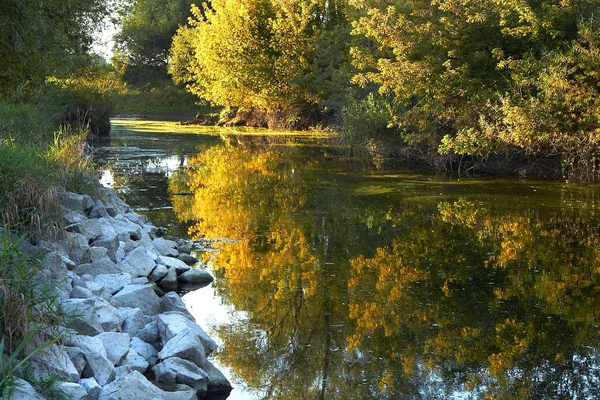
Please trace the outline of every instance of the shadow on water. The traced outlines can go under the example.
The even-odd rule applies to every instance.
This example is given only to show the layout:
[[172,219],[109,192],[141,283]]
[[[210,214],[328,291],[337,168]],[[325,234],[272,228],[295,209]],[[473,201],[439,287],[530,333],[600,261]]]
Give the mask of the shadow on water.
[[[488,399],[595,398],[600,396],[600,368],[597,351],[600,344],[600,219],[597,188],[550,182],[502,180],[451,180],[415,172],[373,171],[339,162],[328,147],[244,140],[204,143],[201,151],[185,150],[185,164],[164,171],[160,197],[170,209],[168,225],[183,227],[192,237],[228,238],[232,241],[218,243],[219,251],[206,253],[216,279],[208,291],[214,299],[191,300],[190,307],[205,316],[222,347],[216,361],[227,370],[237,388],[230,398],[317,399]],[[139,191],[131,179],[123,189],[143,204],[148,191]],[[167,196],[169,192],[189,195]]]

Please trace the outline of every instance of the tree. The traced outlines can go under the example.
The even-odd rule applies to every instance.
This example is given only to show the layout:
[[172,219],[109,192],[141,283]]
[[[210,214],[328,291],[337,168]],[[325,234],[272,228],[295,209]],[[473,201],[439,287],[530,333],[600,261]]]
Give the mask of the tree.
[[191,92],[212,103],[230,108],[254,109],[269,113],[281,113],[285,119],[298,118],[298,112],[315,105],[324,106],[327,99],[340,92],[340,88],[333,86],[347,73],[348,65],[349,26],[345,12],[344,1],[302,0],[283,2],[272,0],[216,0],[204,9],[193,7],[194,17],[187,26],[181,28],[174,39],[170,60],[170,71],[177,83],[186,84]]
[[64,74],[87,59],[87,53],[91,45],[94,32],[100,27],[108,13],[110,3],[106,0],[4,0],[0,4],[0,95],[7,95],[26,86],[34,86],[43,83],[45,78],[50,75]]
[[120,11],[122,23],[122,28],[115,38],[119,55],[125,59],[126,67],[124,74],[124,80],[140,85],[149,82],[167,79],[167,64],[168,52],[171,46],[173,37],[179,26],[184,24],[191,15],[191,7],[193,3],[202,4],[191,0],[135,0],[130,4],[125,5]]

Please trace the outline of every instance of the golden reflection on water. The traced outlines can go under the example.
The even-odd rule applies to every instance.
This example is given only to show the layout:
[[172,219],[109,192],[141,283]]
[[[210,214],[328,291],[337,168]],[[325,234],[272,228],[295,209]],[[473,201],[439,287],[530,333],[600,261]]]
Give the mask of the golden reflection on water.
[[216,328],[224,344],[219,361],[231,368],[234,374],[265,397],[278,399],[461,398],[521,399],[530,398],[593,398],[600,393],[600,371],[598,361],[600,318],[600,226],[593,207],[559,207],[563,204],[595,204],[595,189],[574,188],[567,196],[564,190],[544,194],[543,201],[552,206],[532,208],[542,197],[527,198],[515,189],[513,198],[507,195],[508,182],[487,191],[484,197],[474,184],[470,192],[446,182],[441,198],[432,196],[429,185],[416,185],[414,175],[404,187],[401,177],[395,177],[395,190],[369,191],[369,179],[347,181],[347,174],[326,173],[320,162],[300,157],[299,148],[274,149],[228,144],[207,149],[190,160],[190,167],[169,179],[171,193],[189,192],[193,195],[171,197],[179,220],[192,222],[191,236],[235,239],[236,243],[224,243],[213,262],[217,277],[217,291],[224,300],[249,317]]

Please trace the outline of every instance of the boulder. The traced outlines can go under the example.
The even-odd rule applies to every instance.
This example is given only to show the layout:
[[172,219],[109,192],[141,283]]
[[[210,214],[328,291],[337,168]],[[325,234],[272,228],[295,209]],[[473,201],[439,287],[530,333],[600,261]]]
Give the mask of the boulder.
[[153,289],[153,285],[127,285],[120,291],[114,295],[114,298],[120,307],[138,308],[143,312],[149,315],[155,315],[159,313],[161,308],[160,305],[160,300]]
[[109,359],[102,340],[96,337],[76,335],[65,338],[65,345],[79,348],[83,351],[86,361],[86,365],[82,374],[82,378],[95,378],[100,385],[105,385],[111,382],[115,377],[115,371],[114,366]]
[[66,252],[70,260],[72,260],[75,264],[88,263],[92,260],[89,259],[88,251],[89,243],[87,238],[80,233],[70,232],[65,232],[63,237],[59,243]]
[[130,345],[130,338],[129,334],[125,333],[111,332],[105,332],[95,336],[103,342],[107,355],[108,359],[115,365],[119,365],[125,358],[129,351]]
[[153,238],[152,242],[157,251],[162,255],[165,256],[177,257],[179,253],[176,249],[176,242],[159,237],[158,237],[154,239]]
[[95,276],[94,281],[100,285],[106,288],[111,294],[115,294],[125,286],[131,283],[131,275],[127,273],[121,273],[117,274],[99,274]]
[[77,383],[71,382],[59,382],[54,388],[63,395],[65,399],[74,400],[87,400],[87,391],[84,387]]
[[156,282],[162,279],[168,272],[168,268],[164,265],[159,265],[157,264],[153,271],[151,273],[148,277],[149,281]]
[[83,299],[90,298],[94,297],[94,295],[90,290],[83,286],[77,286],[71,291],[70,298],[75,299],[73,298]]
[[153,320],[147,324],[138,332],[136,336],[142,340],[148,343],[153,344],[157,343],[160,339],[157,322],[156,320]]
[[189,332],[198,337],[207,353],[208,354],[215,350],[218,346],[199,325],[182,314],[173,312],[159,315],[158,318],[158,328],[160,337],[163,343],[167,343],[174,337],[185,332]]
[[81,264],[74,268],[74,272],[79,275],[89,274],[94,277],[100,274],[118,274],[122,272],[118,265],[113,262],[110,258],[106,257],[97,261],[85,264]]
[[117,236],[116,232],[112,226],[109,222],[107,218],[99,218],[97,219],[88,219],[67,227],[67,230],[80,233],[90,242],[102,236],[111,237]]
[[101,390],[101,387],[97,381],[93,378],[84,378],[79,381],[79,383],[82,387],[86,389],[87,393],[87,397],[86,400],[96,400]]
[[155,386],[143,375],[137,371],[133,371],[131,372],[120,376],[111,383],[103,387],[100,392],[97,400],[128,400],[151,399],[166,399],[165,392]]
[[189,331],[184,331],[173,337],[169,341],[165,343],[162,349],[158,354],[160,360],[165,360],[172,357],[178,357],[192,362],[202,368],[206,362],[206,353],[198,336]]
[[141,215],[136,213],[132,211],[129,212],[122,215],[130,221],[140,226],[140,227],[148,223],[148,219],[145,215]]
[[144,358],[148,364],[152,366],[156,364],[158,360],[158,353],[154,347],[150,344],[137,337],[132,337],[130,344],[131,349],[135,350],[140,356]]
[[123,332],[129,333],[131,337],[137,336],[137,335],[146,325],[152,321],[151,317],[144,313],[138,308],[120,307],[119,310],[120,315],[123,320],[122,328]]
[[178,279],[177,274],[175,268],[172,268],[168,269],[167,274],[159,281],[157,283],[158,286],[167,291],[172,291],[177,289],[178,285]]
[[117,263],[117,257],[116,257],[120,244],[119,237],[115,234],[110,233],[108,234],[104,234],[99,237],[91,242],[93,246],[103,247],[107,249],[108,256],[113,262]]
[[208,392],[228,392],[232,390],[232,386],[228,380],[219,369],[217,369],[208,359],[203,369],[208,375]]
[[162,313],[170,312],[173,311],[178,312],[187,316],[193,319],[186,306],[182,300],[179,294],[174,292],[170,292],[165,294],[164,296],[160,298],[161,309]]
[[156,266],[154,255],[143,247],[137,247],[124,257],[119,263],[123,272],[127,272],[134,278],[141,276],[148,276]]
[[143,357],[134,349],[130,348],[123,363],[123,365],[130,367],[132,371],[133,370],[143,373],[148,369],[149,365],[148,361]]
[[94,202],[90,196],[86,194],[82,195],[71,192],[69,192],[65,200],[64,205],[67,209],[75,211],[80,212],[87,215],[91,210],[94,205]]
[[192,284],[203,285],[205,286],[211,283],[214,279],[211,274],[207,271],[198,269],[190,269],[190,270],[179,275],[178,280],[183,283]]
[[142,231],[141,226],[129,220],[125,217],[119,214],[115,219],[111,220],[111,223],[118,235],[120,240],[125,241],[127,239],[136,241],[141,239],[142,235]]
[[100,298],[96,298],[94,304],[96,313],[98,317],[98,320],[104,331],[112,331],[114,332],[121,331],[121,326],[123,321],[119,312],[118,309],[111,304],[105,301]]
[[174,268],[179,276],[180,275],[185,272],[190,270],[190,266],[184,262],[176,258],[163,256],[159,256],[155,262],[159,265],[165,265],[168,269]]
[[181,253],[183,254],[179,254],[177,258],[181,261],[185,263],[187,265],[192,266],[198,262],[198,259],[194,257],[189,254]]
[[[16,378],[11,386],[5,389],[5,393],[11,393],[10,400],[47,400],[37,392],[33,386],[26,381],[20,378]],[[6,396],[7,400],[10,397]]]
[[175,383],[188,385],[193,388],[198,392],[205,393],[208,387],[208,375],[200,368],[196,364],[184,359],[176,357],[172,357],[165,360],[154,366],[151,370],[154,372],[156,381],[160,383]]
[[107,257],[108,257],[108,250],[104,247],[93,245],[89,247],[89,253],[91,261],[91,262],[95,262]]
[[82,334],[93,336],[104,331],[96,312],[95,298],[85,298],[83,299],[75,298],[62,301],[59,306],[61,312],[67,316],[67,327],[75,329]]
[[33,376],[38,380],[42,380],[55,379],[68,382],[78,382],[80,375],[70,358],[58,345],[54,344],[36,354],[27,364],[31,369]]
[[78,373],[80,377],[86,365],[86,360],[83,352],[80,348],[76,347],[70,347],[64,346],[63,349],[64,351],[70,359]]

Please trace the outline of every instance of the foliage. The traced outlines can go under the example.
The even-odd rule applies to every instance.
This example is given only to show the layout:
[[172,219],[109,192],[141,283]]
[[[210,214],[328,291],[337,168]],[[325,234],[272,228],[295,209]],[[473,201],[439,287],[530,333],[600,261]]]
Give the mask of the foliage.
[[340,92],[336,82],[343,82],[347,79],[348,62],[349,27],[346,23],[344,2],[334,1],[301,0],[284,3],[267,0],[246,0],[230,1],[218,0],[203,9],[195,6],[191,9],[194,16],[187,26],[180,28],[174,39],[170,59],[169,70],[177,83],[184,84],[193,93],[215,105],[231,108],[256,109],[268,112],[284,112],[313,105],[334,106],[335,100],[326,105],[325,100]]
[[136,86],[142,86],[147,83],[156,84],[167,80],[167,56],[174,36],[179,26],[184,24],[191,15],[190,9],[194,2],[190,0],[137,0],[125,5],[120,11],[122,27],[120,32],[115,36],[118,57],[126,64],[123,73],[123,79],[127,82]]
[[72,67],[88,60],[87,50],[89,50],[94,32],[102,23],[103,18],[108,14],[109,5],[106,0],[26,0],[5,0],[0,5],[0,96],[15,95],[19,97],[24,88],[34,89],[42,85],[47,76],[56,75],[64,75]]

